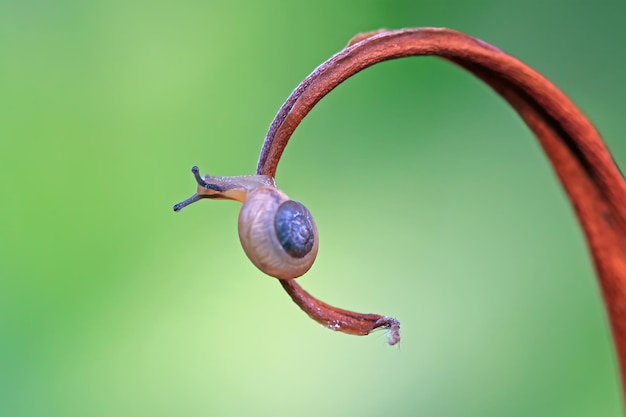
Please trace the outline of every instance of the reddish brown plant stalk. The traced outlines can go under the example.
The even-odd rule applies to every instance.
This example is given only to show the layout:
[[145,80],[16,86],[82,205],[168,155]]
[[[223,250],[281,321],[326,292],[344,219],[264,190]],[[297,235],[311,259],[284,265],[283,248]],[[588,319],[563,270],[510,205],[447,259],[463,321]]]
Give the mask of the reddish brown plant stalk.
[[[599,134],[591,123],[575,105],[552,83],[522,62],[483,41],[450,29],[421,28],[392,31],[380,31],[359,35],[344,49],[322,64],[297,87],[279,111],[271,125],[262,148],[256,173],[274,177],[282,153],[295,129],[316,103],[343,81],[360,71],[379,62],[408,56],[433,55],[447,59],[472,73],[494,89],[512,105],[537,137],[570,199],[585,235],[597,273],[609,319],[620,367],[623,385],[626,378],[626,184]],[[399,324],[395,319],[376,315],[355,313],[333,307],[312,297],[293,280],[280,280],[282,285],[292,298],[311,318],[332,329],[352,334],[364,335],[379,327],[390,328],[390,345],[399,342]]]

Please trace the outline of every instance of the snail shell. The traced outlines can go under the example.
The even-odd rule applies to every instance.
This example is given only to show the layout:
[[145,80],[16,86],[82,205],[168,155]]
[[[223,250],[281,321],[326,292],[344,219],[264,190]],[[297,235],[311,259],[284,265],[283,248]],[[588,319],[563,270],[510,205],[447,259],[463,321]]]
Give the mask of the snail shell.
[[308,209],[299,202],[291,200],[281,191],[272,187],[262,186],[252,191],[248,194],[240,212],[238,223],[239,236],[243,248],[246,254],[256,267],[268,275],[281,279],[291,279],[301,276],[309,270],[315,259],[318,249],[318,237],[316,225]]

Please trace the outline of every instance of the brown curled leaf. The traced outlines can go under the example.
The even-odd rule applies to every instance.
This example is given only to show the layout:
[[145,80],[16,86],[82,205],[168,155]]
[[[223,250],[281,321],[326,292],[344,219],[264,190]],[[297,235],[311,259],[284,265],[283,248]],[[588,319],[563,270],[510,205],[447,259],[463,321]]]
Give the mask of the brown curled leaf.
[[395,318],[383,316],[376,314],[367,314],[357,313],[347,310],[337,308],[329,305],[313,297],[293,280],[279,280],[282,286],[291,297],[294,302],[314,320],[329,329],[343,332],[348,334],[364,336],[369,334],[373,331],[380,328],[388,330],[388,343],[395,346],[400,340],[400,323]]
[[347,47],[351,46],[368,38],[379,34],[388,31],[387,29],[381,29],[373,31],[360,33],[356,35],[351,39],[350,40],[346,46]]
[[[454,30],[431,28],[416,28],[362,35],[354,40],[344,49],[322,64],[295,89],[279,111],[271,125],[262,148],[256,172],[274,177],[282,153],[295,129],[316,103],[343,81],[360,71],[379,62],[408,56],[435,55],[455,63],[481,79],[509,102],[536,136],[553,167],[572,204],[585,235],[598,277],[609,319],[619,361],[623,382],[626,377],[626,183],[599,134],[582,112],[555,86],[543,76],[522,62],[485,42]],[[368,315],[346,312],[314,299],[294,281],[282,284],[298,305],[317,321],[327,326],[334,314],[348,315],[351,319],[340,323],[336,330],[354,334],[366,334],[371,331],[372,321]]]

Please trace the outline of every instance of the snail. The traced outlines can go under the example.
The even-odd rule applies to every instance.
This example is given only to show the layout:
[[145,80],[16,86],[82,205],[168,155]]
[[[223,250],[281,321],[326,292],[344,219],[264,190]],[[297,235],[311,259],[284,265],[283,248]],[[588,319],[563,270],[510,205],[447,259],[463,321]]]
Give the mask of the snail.
[[221,177],[206,175],[201,178],[198,167],[194,166],[192,172],[198,185],[197,190],[191,197],[173,207],[174,211],[178,211],[190,204],[205,198],[235,200],[243,203],[238,220],[238,229],[241,244],[247,256],[258,269],[270,276],[285,280],[299,277],[308,271],[316,258],[318,247],[318,235],[316,225],[310,212],[302,203],[292,200],[283,192],[277,188],[272,177],[264,175]]

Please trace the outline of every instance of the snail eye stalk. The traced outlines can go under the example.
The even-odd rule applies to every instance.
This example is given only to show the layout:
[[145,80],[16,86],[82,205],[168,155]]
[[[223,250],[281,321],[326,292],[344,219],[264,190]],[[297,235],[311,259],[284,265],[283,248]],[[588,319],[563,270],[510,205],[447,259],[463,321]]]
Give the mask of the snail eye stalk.
[[[192,196],[181,202],[174,205],[173,208],[174,211],[177,212],[181,210],[187,206],[200,200],[209,197],[208,195],[195,193]],[[199,173],[199,168],[196,166],[191,167],[191,171],[199,187],[208,188],[208,183],[201,177]]]
[[174,205],[173,208],[174,211],[177,212],[181,210],[187,206],[200,200],[209,197],[205,195],[200,195],[196,193],[195,192],[192,196],[185,200],[181,202]]
[[208,184],[200,175],[199,167],[198,166],[194,166],[190,169],[195,178],[198,185],[203,187],[208,188]]

